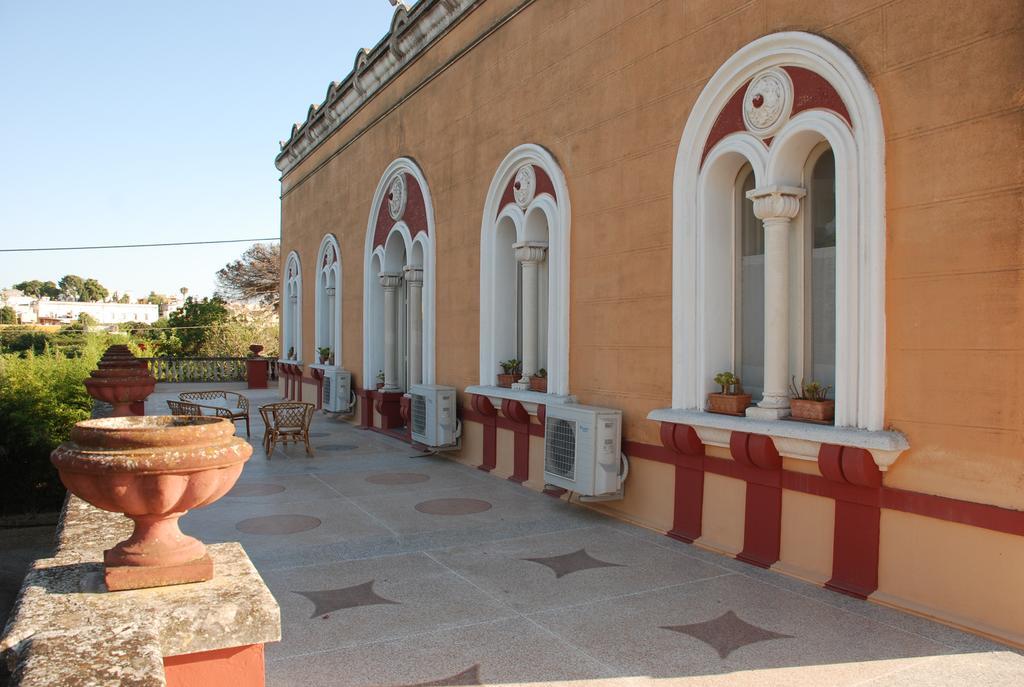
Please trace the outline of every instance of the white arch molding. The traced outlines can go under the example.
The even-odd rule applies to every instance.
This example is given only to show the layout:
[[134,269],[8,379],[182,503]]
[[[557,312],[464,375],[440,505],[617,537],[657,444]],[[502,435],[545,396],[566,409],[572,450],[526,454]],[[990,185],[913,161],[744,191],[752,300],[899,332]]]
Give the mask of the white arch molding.
[[[496,235],[500,222],[508,217],[516,228],[517,241],[528,241],[526,218],[536,211],[542,212],[547,219],[548,231],[547,269],[548,273],[547,353],[548,393],[562,395],[569,394],[569,262],[571,211],[568,188],[560,166],[547,150],[537,144],[523,144],[510,151],[499,165],[489,186],[484,206],[481,228],[480,277],[480,339],[479,360],[480,385],[495,385],[499,359],[497,315],[499,298],[496,274]],[[556,196],[539,192],[523,210],[515,202],[500,208],[502,196],[509,182],[519,169],[528,164],[540,167],[551,180]]]
[[[283,315],[282,336],[282,344],[280,354],[281,359],[289,362],[302,363],[302,278],[301,263],[298,253],[293,250],[287,256],[282,279],[284,299],[282,310]],[[288,357],[288,348],[294,348],[294,356]]]
[[[315,344],[317,348],[328,346],[332,349],[336,366],[342,366],[342,320],[341,316],[342,306],[342,269],[340,248],[336,237],[329,232],[322,239],[317,255],[316,268],[317,274],[314,309],[315,315]],[[333,305],[333,317],[329,319],[328,325],[331,331],[327,332],[323,329],[324,324],[320,319],[325,316],[325,287],[334,288]],[[334,252],[335,262],[324,265],[324,257],[331,248]],[[318,360],[318,356],[313,356]]]
[[[365,388],[373,388],[378,370],[383,367],[383,305],[378,278],[380,271],[402,272],[404,265],[395,263],[396,252],[388,252],[388,246],[399,242],[403,249],[406,263],[423,268],[422,319],[422,384],[435,384],[436,333],[435,294],[436,290],[434,237],[436,231],[431,195],[424,175],[414,160],[404,156],[390,163],[381,177],[374,194],[367,226],[364,249],[363,330],[363,384]],[[420,232],[414,238],[404,220],[395,221],[382,246],[373,247],[379,207],[393,179],[400,173],[407,173],[415,179],[422,193],[426,215],[427,233]]]
[[[878,99],[863,73],[849,55],[828,40],[805,32],[781,32],[753,41],[729,58],[710,79],[689,115],[678,150],[673,185],[673,408],[701,410],[716,367],[724,370],[713,324],[732,308],[717,302],[722,296],[713,292],[715,263],[712,252],[716,219],[722,210],[721,185],[714,183],[716,175],[737,171],[742,162],[751,162],[757,187],[802,185],[803,163],[814,144],[826,139],[836,155],[837,182],[836,425],[881,430],[884,422],[885,340],[885,244],[884,135]],[[717,117],[731,97],[743,84],[767,67],[800,66],[821,75],[835,89],[849,112],[852,128],[839,116],[824,110],[808,110],[793,116],[775,135],[769,150],[749,132],[733,133],[720,140],[701,163],[706,142]]]

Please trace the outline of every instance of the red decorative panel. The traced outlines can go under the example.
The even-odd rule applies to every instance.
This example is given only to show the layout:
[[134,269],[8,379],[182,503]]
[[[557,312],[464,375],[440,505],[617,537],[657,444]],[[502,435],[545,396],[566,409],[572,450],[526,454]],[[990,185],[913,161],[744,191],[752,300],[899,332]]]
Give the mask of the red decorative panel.
[[660,430],[661,441],[666,448],[680,455],[675,462],[673,518],[673,527],[666,535],[675,539],[689,543],[700,537],[702,532],[702,517],[704,476],[703,463],[704,447],[692,426],[670,423],[662,423]]
[[[407,193],[406,207],[403,214],[399,221],[404,221],[409,228],[411,236],[428,232],[427,214],[423,192],[414,176],[403,172],[406,183]],[[391,230],[397,222],[391,218],[388,203],[388,194],[384,193],[377,210],[377,218],[375,226],[373,248],[384,245]]]
[[801,67],[788,66],[783,68],[791,78],[794,88],[794,100],[792,112],[793,117],[800,112],[811,109],[825,109],[833,111],[840,116],[852,127],[852,121],[845,103],[831,84],[826,79],[815,72]]
[[480,420],[483,425],[484,432],[483,437],[483,449],[482,464],[477,468],[488,473],[496,467],[496,428],[495,419],[497,411],[488,397],[480,395],[472,395],[472,404],[474,411],[480,415]]
[[779,560],[781,540],[781,459],[770,437],[739,432],[733,432],[730,438],[730,449],[736,463],[756,469],[747,470],[746,500],[744,534],[744,549],[736,556],[740,560],[766,569]]
[[[814,72],[803,67],[787,66],[783,68],[789,76],[793,84],[793,104],[791,116],[810,109],[824,109],[832,111],[841,116],[852,128],[852,122],[848,109],[836,90],[825,78]],[[750,81],[748,80],[732,95],[717,117],[708,136],[701,156],[701,165],[713,147],[728,135],[746,129],[743,117],[743,99]],[[773,138],[769,137],[763,140],[766,146],[770,146]]]
[[502,404],[502,413],[513,423],[514,441],[514,454],[513,472],[508,480],[520,483],[525,482],[529,477],[529,454],[530,416],[522,404],[515,400],[503,399]]
[[[533,169],[535,173],[536,181],[536,187],[535,194],[538,195],[545,193],[549,194],[557,201],[557,196],[551,179],[543,169],[534,164]],[[505,188],[498,206],[497,217],[506,206],[515,202],[514,196],[515,174],[513,174]]]

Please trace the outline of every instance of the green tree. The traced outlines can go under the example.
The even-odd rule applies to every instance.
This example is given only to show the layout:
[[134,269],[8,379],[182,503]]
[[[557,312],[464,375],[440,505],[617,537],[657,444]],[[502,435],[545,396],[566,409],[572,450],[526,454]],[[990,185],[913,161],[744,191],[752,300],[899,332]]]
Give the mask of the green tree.
[[181,354],[188,356],[199,355],[204,344],[208,338],[211,327],[226,320],[229,314],[223,300],[217,297],[198,299],[189,296],[180,309],[172,313],[168,319],[168,326],[174,330],[173,334],[181,343]]
[[151,304],[161,305],[166,303],[169,301],[169,297],[165,295],[156,293],[151,291],[149,295],[146,299],[146,303]]
[[58,282],[61,298],[71,301],[81,301],[84,290],[85,279],[77,275],[69,274],[62,277]]
[[208,330],[206,339],[201,350],[202,355],[214,357],[240,357],[248,355],[250,344],[261,344],[265,346],[264,355],[276,356],[279,337],[279,326],[277,313],[269,309],[244,314],[230,316],[223,321],[216,324]]
[[13,285],[13,288],[20,290],[26,295],[36,297],[48,297],[52,299],[57,299],[60,295],[60,290],[56,284],[52,281],[29,280]]
[[85,312],[81,312],[77,319],[77,322],[86,328],[100,324],[100,322],[93,316]]
[[3,306],[0,310],[0,324],[17,324],[18,320],[16,312],[11,306]]
[[83,289],[83,296],[82,300],[87,301],[103,301],[109,296],[109,292],[97,279],[89,278],[84,280]]

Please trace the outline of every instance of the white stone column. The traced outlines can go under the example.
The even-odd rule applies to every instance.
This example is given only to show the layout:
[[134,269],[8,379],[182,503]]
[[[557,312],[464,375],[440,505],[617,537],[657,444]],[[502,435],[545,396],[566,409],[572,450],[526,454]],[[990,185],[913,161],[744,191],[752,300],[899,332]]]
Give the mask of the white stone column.
[[409,341],[409,381],[410,385],[422,383],[422,340],[423,322],[422,305],[423,271],[422,267],[409,265],[404,267],[404,277],[408,287],[408,319]]
[[402,274],[382,272],[379,276],[379,281],[384,291],[384,338],[385,360],[384,373],[385,377],[383,391],[388,392],[397,392],[401,389],[397,384],[397,373],[398,369],[397,360],[398,355],[397,326],[398,309],[397,292],[402,282]]
[[789,239],[791,220],[799,213],[801,199],[806,193],[801,187],[769,186],[748,191],[747,198],[753,201],[754,215],[762,220],[765,232],[764,321],[764,394],[757,406],[747,409],[747,415],[760,419],[779,419],[789,414],[790,401],[789,388]]
[[515,258],[522,266],[522,295],[523,349],[522,376],[518,383],[528,385],[530,377],[537,371],[538,351],[538,267],[546,258],[547,242],[526,241],[514,244]]

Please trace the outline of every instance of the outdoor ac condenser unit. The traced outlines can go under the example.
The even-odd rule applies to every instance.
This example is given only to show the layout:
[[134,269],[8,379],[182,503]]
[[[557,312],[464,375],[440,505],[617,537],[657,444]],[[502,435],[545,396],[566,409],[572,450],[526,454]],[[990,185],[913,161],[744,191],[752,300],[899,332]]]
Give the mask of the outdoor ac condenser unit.
[[410,386],[409,394],[411,399],[410,410],[411,433],[413,441],[431,447],[441,447],[454,445],[458,439],[456,401],[456,391],[454,387],[435,385],[422,384]]
[[559,405],[551,404],[546,407],[544,467],[544,482],[576,492],[582,496],[599,496],[619,492],[626,474],[621,472],[621,410],[572,404]]
[[325,367],[322,383],[322,408],[328,412],[346,412],[350,410],[351,378],[351,373],[342,369]]

